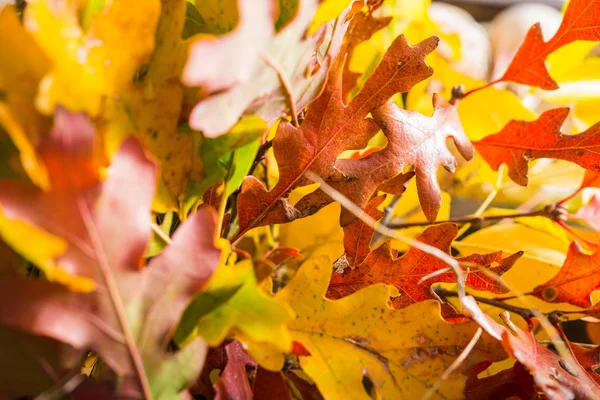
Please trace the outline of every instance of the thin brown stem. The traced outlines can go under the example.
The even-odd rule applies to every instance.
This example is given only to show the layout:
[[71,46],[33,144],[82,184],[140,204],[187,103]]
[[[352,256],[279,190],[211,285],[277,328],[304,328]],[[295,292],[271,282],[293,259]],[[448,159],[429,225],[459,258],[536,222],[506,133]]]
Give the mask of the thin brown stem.
[[121,298],[116,281],[113,275],[106,255],[104,251],[100,237],[89,209],[82,198],[78,198],[78,207],[84,224],[93,247],[98,259],[98,264],[109,294],[109,297],[125,339],[126,345],[140,384],[145,399],[152,400],[152,394],[148,378],[146,374],[141,356],[136,346],[134,336],[126,316],[125,307]]
[[[508,304],[498,300],[485,298],[471,295],[478,302],[511,312],[520,316],[527,321],[536,318],[536,312],[529,309]],[[459,297],[459,293],[445,289],[440,286],[435,286],[432,290],[440,299],[444,300],[451,297]],[[555,325],[561,322],[561,316],[567,312],[557,310],[544,314],[553,325]]]
[[475,223],[480,223],[505,219],[510,219],[528,217],[544,216],[554,220],[558,217],[553,205],[544,208],[540,210],[525,212],[502,215],[480,216],[467,216],[452,218],[446,220],[442,220],[431,223],[426,221],[420,222],[413,222],[390,224],[386,226],[391,229],[400,229],[412,227],[434,225],[451,222],[456,224]]
[[484,85],[470,90],[462,94],[462,98],[461,96],[460,99],[463,99],[474,93],[492,86],[502,81],[503,80],[499,79],[490,82]]
[[263,54],[262,56],[264,60],[277,74],[279,78],[282,87],[285,93],[288,103],[292,120],[292,124],[296,127],[299,127],[298,115],[290,84],[287,79],[284,72],[281,68],[276,61],[266,54]]

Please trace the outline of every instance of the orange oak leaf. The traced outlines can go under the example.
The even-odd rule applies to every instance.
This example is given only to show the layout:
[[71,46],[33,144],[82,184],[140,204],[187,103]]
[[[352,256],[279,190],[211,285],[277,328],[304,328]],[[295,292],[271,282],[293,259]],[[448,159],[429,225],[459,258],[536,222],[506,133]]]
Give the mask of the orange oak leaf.
[[199,86],[208,97],[201,100],[191,112],[189,122],[191,127],[202,131],[208,137],[220,136],[228,131],[242,115],[258,115],[270,123],[293,109],[301,110],[321,93],[332,62],[340,50],[343,37],[349,22],[350,5],[334,25],[327,24],[309,37],[305,37],[306,31],[313,18],[318,2],[314,0],[304,0],[290,3],[288,7],[295,7],[291,20],[279,31],[275,32],[276,1],[270,0],[251,1],[238,0],[239,22],[235,30],[222,36],[198,35],[191,44],[189,57],[183,73],[182,81],[189,86]]
[[533,376],[536,386],[550,399],[566,399],[573,398],[590,400],[600,398],[600,386],[591,379],[573,360],[566,360],[539,344],[532,333],[525,332],[513,324],[508,313],[504,312],[500,315],[506,327],[501,325],[482,312],[477,303],[470,295],[461,300],[465,313],[474,320],[489,334],[496,339],[502,342],[503,346],[510,356],[525,366]]
[[[431,284],[435,282],[456,282],[456,277],[452,271],[441,274],[422,282],[420,280],[430,274],[448,267],[443,261],[412,246],[404,255],[398,257],[387,242],[371,252],[368,247],[374,230],[358,219],[344,229],[344,244],[346,251],[345,256],[337,262],[338,272],[333,274],[327,294],[331,298],[338,298],[346,296],[367,286],[377,283],[393,284],[400,292],[400,297],[394,299],[393,303],[396,308],[406,307],[411,304],[435,298],[430,289]],[[519,252],[503,259],[501,252],[483,255],[476,254],[456,259],[465,267],[471,266],[472,271],[468,274],[466,285],[472,288],[498,294],[508,292],[505,288],[495,280],[487,275],[472,268],[474,266],[485,268],[497,274],[501,275],[510,269],[523,253]],[[458,232],[456,225],[450,222],[430,227],[415,240],[431,245],[449,254],[452,242]],[[385,198],[381,196],[372,200],[364,211],[377,220],[383,215],[376,208]]]
[[537,87],[547,90],[555,90],[559,87],[549,74],[545,64],[546,58],[561,47],[576,41],[600,41],[600,0],[571,0],[566,8],[563,20],[557,32],[549,41],[545,42],[542,33],[541,25],[537,23],[533,25],[504,75],[495,82],[510,81]]
[[558,303],[564,302],[585,308],[591,307],[590,296],[592,292],[600,287],[600,251],[590,255],[584,253],[578,242],[572,242],[569,248],[565,262],[557,274],[547,282],[537,287],[530,293],[548,302]]
[[165,391],[173,390],[174,396],[199,374],[208,347],[202,340],[196,339],[178,352],[167,352],[167,345],[185,307],[208,280],[219,263],[221,251],[216,247],[216,215],[207,207],[193,215],[177,230],[170,245],[144,268],[140,267],[151,233],[151,207],[156,185],[156,164],[147,157],[139,143],[133,139],[126,140],[113,158],[106,180],[100,181],[97,169],[92,169],[95,132],[89,119],[81,114],[71,114],[57,107],[54,128],[38,148],[45,162],[53,188],[45,192],[28,185],[0,180],[0,205],[6,219],[27,222],[65,240],[68,246],[67,250],[54,261],[70,273],[90,280],[95,290],[87,292],[74,292],[60,284],[18,276],[0,277],[0,323],[66,343],[78,349],[96,351],[118,376],[138,377],[142,368],[149,379],[162,380],[161,376],[169,376]]
[[472,143],[485,160],[494,170],[498,170],[501,164],[507,164],[510,178],[516,183],[524,186],[528,184],[528,162],[533,159],[546,158],[561,159],[575,163],[586,169],[600,175],[600,123],[596,124],[580,134],[570,136],[561,134],[560,129],[568,116],[569,108],[557,108],[545,112],[534,122],[516,121],[511,121],[498,133],[486,137],[480,141]]
[[[432,74],[432,69],[425,64],[424,58],[436,48],[439,40],[433,36],[414,46],[410,46],[404,36],[399,36],[391,45],[380,63],[357,95],[347,105],[342,102],[342,75],[345,58],[340,56],[331,70],[328,82],[323,93],[308,109],[306,117],[300,126],[296,127],[284,120],[280,123],[274,140],[273,147],[279,170],[279,181],[269,192],[259,180],[251,176],[245,179],[238,199],[239,237],[252,228],[268,224],[289,222],[299,217],[313,214],[332,200],[320,189],[304,197],[294,208],[285,199],[292,189],[313,183],[304,175],[309,171],[319,176],[359,206],[364,207],[380,184],[401,174],[402,170],[397,163],[392,163],[390,159],[396,155],[394,151],[401,143],[359,160],[338,160],[338,156],[346,150],[357,150],[365,148],[368,142],[379,130],[379,126],[366,115],[382,106],[396,93],[406,91]],[[344,209],[340,218],[343,225],[350,223],[354,217]]]

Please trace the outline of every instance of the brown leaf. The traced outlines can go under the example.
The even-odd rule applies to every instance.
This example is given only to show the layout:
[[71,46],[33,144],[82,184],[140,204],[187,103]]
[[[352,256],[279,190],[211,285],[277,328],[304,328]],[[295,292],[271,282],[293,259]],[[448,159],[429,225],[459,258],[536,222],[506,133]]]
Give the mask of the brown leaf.
[[[344,60],[341,56],[332,69],[324,92],[308,109],[308,114],[299,128],[284,120],[279,126],[273,146],[279,169],[279,179],[272,191],[267,191],[263,184],[252,176],[246,178],[238,198],[239,236],[254,227],[270,224],[288,222],[294,217],[312,215],[332,200],[320,189],[306,196],[296,206],[298,213],[290,213],[284,199],[292,189],[312,183],[303,175],[309,170],[318,175],[360,207],[364,207],[374,192],[381,183],[393,178],[403,172],[395,165],[380,172],[378,164],[369,157],[359,160],[337,160],[338,156],[345,150],[364,148],[371,137],[380,129],[372,119],[366,118],[369,112],[382,106],[395,93],[407,91],[415,84],[430,76],[433,70],[424,64],[424,58],[436,48],[439,39],[431,37],[413,47],[408,44],[404,36],[399,36],[392,44],[378,67],[369,78],[360,92],[346,106],[342,101],[342,75]],[[342,224],[347,225],[354,217],[344,209],[341,218]]]
[[390,141],[385,151],[378,156],[384,159],[381,163],[374,163],[385,165],[385,159],[388,165],[394,163],[396,168],[403,168],[408,165],[414,165],[420,202],[425,215],[430,222],[434,222],[441,205],[441,191],[436,179],[438,167],[442,166],[450,172],[455,172],[457,161],[446,146],[446,140],[452,138],[462,156],[469,161],[472,157],[474,150],[463,130],[457,111],[457,103],[448,104],[440,95],[435,94],[433,98],[434,113],[431,117],[427,117],[417,112],[402,110],[392,103],[388,103],[373,112],[373,116]]
[[[346,59],[351,60],[355,48],[361,43],[370,39],[374,33],[387,26],[391,21],[393,17],[377,17],[373,16],[373,12],[381,6],[382,2],[369,2],[367,12],[358,13],[353,17],[348,28],[344,42],[345,49],[348,55]],[[343,74],[343,95],[345,100],[349,99],[350,92],[356,87],[361,74],[351,71],[349,67],[350,62],[347,62]]]

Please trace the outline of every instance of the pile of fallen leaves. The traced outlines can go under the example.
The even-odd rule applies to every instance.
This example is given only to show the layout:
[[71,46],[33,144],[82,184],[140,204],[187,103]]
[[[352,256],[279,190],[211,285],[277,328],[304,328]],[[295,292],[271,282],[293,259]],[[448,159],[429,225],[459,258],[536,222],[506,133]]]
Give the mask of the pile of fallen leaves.
[[[515,35],[521,19],[508,12],[487,30],[458,9],[424,0],[33,0],[0,9],[0,397],[80,398],[357,399],[505,399],[600,399],[600,302],[600,202],[600,60],[595,49],[600,39],[600,0],[572,0],[547,23],[530,25],[514,45],[492,34],[513,23]],[[576,343],[565,327],[577,318],[587,321],[587,343]]]

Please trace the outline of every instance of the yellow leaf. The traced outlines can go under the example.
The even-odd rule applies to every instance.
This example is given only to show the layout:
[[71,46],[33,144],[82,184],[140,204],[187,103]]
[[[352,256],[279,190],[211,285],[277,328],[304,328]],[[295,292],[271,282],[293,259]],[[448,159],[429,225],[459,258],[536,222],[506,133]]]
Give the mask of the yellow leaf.
[[25,26],[30,31],[52,62],[52,69],[42,80],[36,103],[39,110],[50,115],[58,103],[73,111],[83,111],[95,117],[98,113],[104,98],[118,92],[129,85],[139,67],[147,62],[154,47],[154,34],[160,11],[160,0],[115,0],[108,2],[105,9],[89,22],[87,29],[82,28],[79,20],[80,6],[81,2],[74,0],[57,1],[49,0],[33,0],[28,3],[24,19]]
[[[341,207],[338,203],[332,203],[313,215],[305,218],[297,219],[291,223],[280,225],[280,244],[284,247],[291,247],[299,249],[305,258],[318,255],[325,254],[329,256],[333,259],[337,259],[344,253],[343,240],[343,231],[339,224],[339,220]],[[297,195],[303,193],[303,188],[292,193],[291,199]]]
[[207,287],[196,298],[184,313],[181,323],[175,335],[175,340],[179,343],[184,343],[194,335],[199,335],[211,346],[219,346],[232,331],[241,333],[246,342],[261,343],[266,343],[275,347],[281,352],[290,351],[292,343],[286,324],[293,316],[291,309],[285,304],[281,304],[259,288],[255,278],[252,260],[246,260],[234,265],[221,264],[211,279]]
[[60,257],[67,249],[68,245],[66,241],[22,220],[15,220],[7,218],[0,210],[0,237],[9,245],[26,259],[41,269],[48,280],[52,281],[68,286],[71,290],[81,292],[92,292],[95,288],[95,282],[89,278],[76,276],[69,274],[56,263],[56,259]]
[[49,121],[37,113],[33,104],[39,82],[48,70],[50,65],[47,58],[33,39],[25,30],[20,22],[13,6],[5,6],[0,13],[0,53],[2,57],[0,64],[0,91],[3,95],[0,101],[0,123],[6,130],[19,151],[23,167],[33,183],[45,189],[49,187],[48,177],[45,168],[35,151],[34,145],[39,136],[49,130]]
[[310,26],[308,32],[310,34],[314,33],[321,25],[338,17],[345,8],[350,2],[355,0],[326,0],[321,2],[315,14],[313,21]]
[[[332,301],[323,298],[333,269],[329,257],[321,256],[307,261],[288,285],[274,296],[277,300],[292,307],[298,317],[288,324],[293,340],[299,342],[310,352],[310,356],[300,356],[300,364],[304,372],[314,381],[325,399],[370,399],[363,386],[363,377],[368,377],[373,383],[376,398],[411,399],[420,399],[437,380],[471,339],[477,328],[472,322],[455,325],[448,324],[440,316],[440,304],[435,301],[422,302],[400,310],[388,308],[390,292],[395,292],[382,284],[373,285],[340,300]],[[498,344],[482,336],[466,364],[487,359],[501,359],[505,357]],[[453,373],[440,387],[437,398],[462,398],[465,379],[460,373]]]
[[[178,210],[179,197],[185,190],[189,178],[192,173],[192,165],[198,156],[194,151],[194,135],[200,135],[182,131],[178,126],[180,112],[183,93],[181,86],[174,82],[166,82],[159,90],[156,97],[147,100],[143,94],[143,88],[138,87],[122,92],[121,96],[108,102],[105,114],[107,121],[103,128],[107,153],[112,157],[124,139],[133,136],[140,140],[146,149],[157,158],[161,173],[159,179],[159,189],[153,209],[158,212],[165,212],[171,210]],[[195,164],[201,167],[202,163],[198,160]]]

